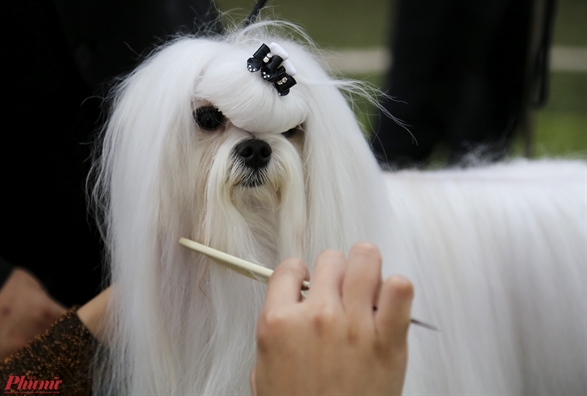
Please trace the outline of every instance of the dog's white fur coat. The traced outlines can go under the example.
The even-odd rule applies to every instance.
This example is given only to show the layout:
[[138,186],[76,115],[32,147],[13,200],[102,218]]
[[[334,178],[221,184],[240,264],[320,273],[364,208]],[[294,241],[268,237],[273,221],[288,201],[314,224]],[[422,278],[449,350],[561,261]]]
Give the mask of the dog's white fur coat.
[[[357,241],[372,241],[382,250],[385,276],[399,272],[414,281],[416,293],[413,316],[442,326],[441,334],[412,326],[406,394],[583,394],[587,391],[586,172],[585,161],[521,161],[466,170],[385,173],[381,172],[340,89],[354,86],[330,78],[313,55],[301,45],[266,33],[272,23],[256,25],[223,38],[180,38],[158,51],[119,85],[96,167],[97,182],[95,196],[103,216],[114,287],[111,295],[109,349],[99,356],[102,366],[96,372],[95,394],[250,394],[248,378],[255,354],[254,337],[256,320],[264,298],[265,286],[226,270],[177,244],[180,237],[185,236],[237,256],[273,268],[285,257],[299,256],[311,267],[318,252],[331,247],[346,252]],[[261,44],[275,41],[289,53],[298,83],[287,96],[279,97],[273,85],[246,69],[246,61]],[[252,137],[267,141],[273,151],[266,175],[268,182],[252,189],[238,184],[246,171],[233,158],[235,144]],[[206,105],[216,106],[228,120],[220,132],[203,131],[194,123],[193,110]],[[280,135],[299,124],[302,130],[292,140]]]

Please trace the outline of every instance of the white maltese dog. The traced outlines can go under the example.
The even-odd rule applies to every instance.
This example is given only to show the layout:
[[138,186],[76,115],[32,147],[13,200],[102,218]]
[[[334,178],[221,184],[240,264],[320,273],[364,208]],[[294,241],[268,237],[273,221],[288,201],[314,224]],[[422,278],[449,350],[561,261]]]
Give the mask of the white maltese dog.
[[328,247],[346,252],[357,241],[372,241],[382,250],[385,276],[401,272],[415,283],[414,316],[441,326],[441,333],[414,326],[410,332],[410,357],[405,394],[569,394],[586,394],[586,347],[586,164],[582,161],[519,161],[477,169],[387,173],[381,172],[342,91],[361,92],[361,85],[328,77],[315,49],[269,33],[277,24],[264,21],[220,38],[180,38],[161,48],[118,86],[96,166],[96,198],[101,211],[110,256],[112,291],[109,342],[96,375],[96,394],[211,395],[250,394],[248,377],[255,357],[255,324],[264,299],[264,285],[234,273],[177,243],[183,236],[272,269],[285,257],[301,257],[311,269],[317,254]]

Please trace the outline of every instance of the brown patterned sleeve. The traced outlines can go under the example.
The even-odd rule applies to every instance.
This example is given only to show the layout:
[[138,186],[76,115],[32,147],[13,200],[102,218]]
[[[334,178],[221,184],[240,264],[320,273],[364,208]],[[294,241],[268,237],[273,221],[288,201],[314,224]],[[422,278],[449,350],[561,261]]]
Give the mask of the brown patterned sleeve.
[[0,363],[0,393],[9,394],[52,394],[77,396],[90,394],[90,366],[97,342],[80,320],[76,313],[79,307],[73,307],[46,331],[22,349],[10,356]]

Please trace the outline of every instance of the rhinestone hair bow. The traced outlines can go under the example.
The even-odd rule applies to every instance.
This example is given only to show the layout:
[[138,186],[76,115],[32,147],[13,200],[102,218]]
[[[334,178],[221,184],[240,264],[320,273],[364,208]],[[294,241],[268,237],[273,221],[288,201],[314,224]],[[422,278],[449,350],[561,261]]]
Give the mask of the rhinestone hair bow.
[[296,73],[295,68],[288,59],[289,55],[281,46],[272,42],[269,46],[262,44],[260,48],[247,61],[247,67],[250,72],[256,72],[260,70],[262,78],[267,81],[273,83],[280,96],[285,96],[290,92],[290,88],[294,86],[297,82],[293,77]]

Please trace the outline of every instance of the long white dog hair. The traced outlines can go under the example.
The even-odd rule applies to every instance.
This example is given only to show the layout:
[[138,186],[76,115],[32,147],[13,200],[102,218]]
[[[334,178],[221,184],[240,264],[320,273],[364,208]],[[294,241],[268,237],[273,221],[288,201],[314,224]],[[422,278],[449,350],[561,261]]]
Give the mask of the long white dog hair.
[[[225,269],[177,244],[182,236],[273,269],[284,257],[301,256],[310,267],[319,252],[330,247],[346,252],[358,240],[376,243],[383,253],[385,277],[395,271],[409,276],[416,286],[415,316],[442,325],[442,334],[413,327],[406,393],[471,394],[582,393],[586,390],[585,183],[585,162],[521,162],[468,171],[408,172],[387,175],[381,172],[340,88],[354,90],[358,86],[328,77],[311,47],[270,33],[278,24],[266,21],[218,38],[179,38],[157,51],[117,87],[95,170],[97,177],[95,194],[109,251],[113,289],[110,300],[108,345],[100,352],[94,394],[250,394],[248,378],[255,357],[255,323],[264,298],[264,286]],[[295,85],[287,96],[279,96],[274,86],[246,68],[246,62],[263,42],[281,44],[297,71]],[[236,153],[239,144],[252,138],[266,142],[271,149],[270,163],[258,173],[250,172]],[[217,109],[222,119],[219,128],[205,129],[194,119],[199,109]]]

